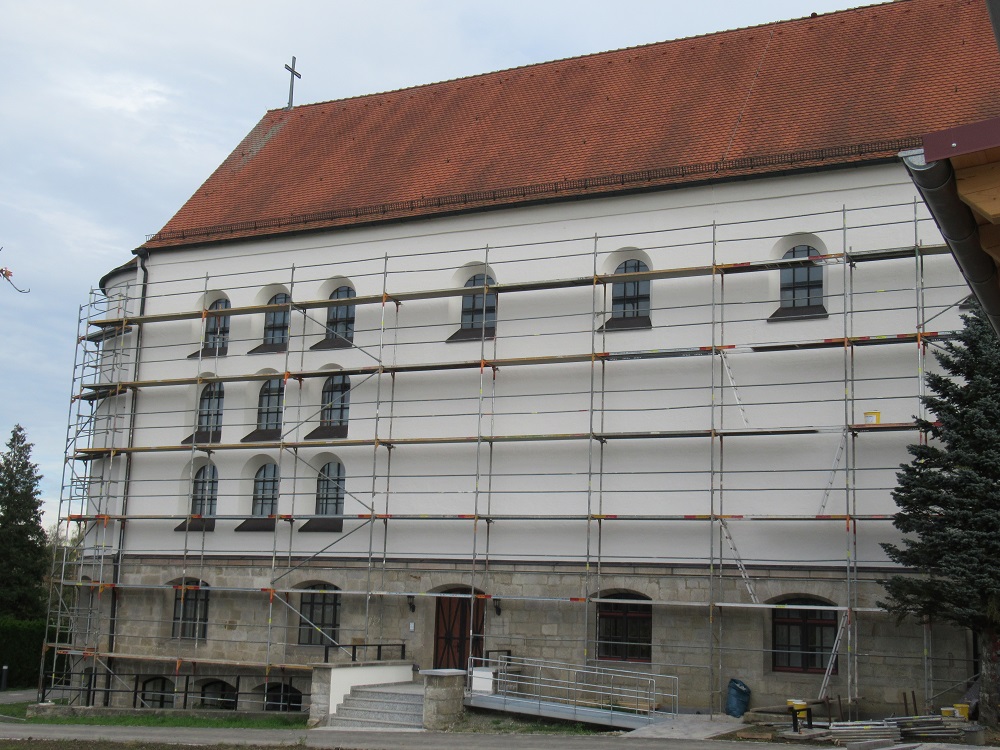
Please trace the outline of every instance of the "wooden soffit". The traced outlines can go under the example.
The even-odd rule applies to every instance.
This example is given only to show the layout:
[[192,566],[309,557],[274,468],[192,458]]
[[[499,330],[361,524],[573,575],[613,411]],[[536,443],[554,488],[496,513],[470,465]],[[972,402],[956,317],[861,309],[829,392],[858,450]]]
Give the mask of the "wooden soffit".
[[1000,117],[930,134],[924,137],[925,158],[928,162],[943,159],[950,159],[956,178],[956,186],[959,198],[971,209],[979,227],[982,248],[1000,264]]

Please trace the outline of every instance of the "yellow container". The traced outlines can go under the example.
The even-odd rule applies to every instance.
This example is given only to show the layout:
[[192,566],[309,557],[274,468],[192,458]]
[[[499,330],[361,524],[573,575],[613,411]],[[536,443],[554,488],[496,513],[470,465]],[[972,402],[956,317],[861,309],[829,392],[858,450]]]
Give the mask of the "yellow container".
[[955,707],[941,707],[941,713],[942,717],[955,717],[957,713]]
[[795,709],[795,712],[799,718],[806,718],[807,701],[800,699],[787,699],[786,702],[787,706]]
[[864,424],[880,424],[880,411],[865,411],[864,414]]
[[969,717],[969,704],[953,704],[953,708],[958,716],[967,720]]

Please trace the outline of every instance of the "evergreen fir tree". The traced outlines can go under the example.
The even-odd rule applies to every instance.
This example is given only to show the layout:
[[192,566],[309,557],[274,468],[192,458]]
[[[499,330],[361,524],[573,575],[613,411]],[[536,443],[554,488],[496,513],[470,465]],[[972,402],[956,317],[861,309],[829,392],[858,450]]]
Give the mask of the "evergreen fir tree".
[[4,573],[5,583],[0,589],[0,613],[22,620],[38,619],[45,616],[45,601],[44,582],[49,566],[45,533],[41,523],[40,476],[35,465],[30,461],[32,445],[27,442],[25,431],[19,424],[13,428],[5,453],[0,454],[0,568]]
[[964,328],[935,355],[945,374],[928,373],[926,382],[932,394],[923,399],[934,420],[917,420],[928,442],[909,446],[912,462],[901,467],[893,496],[899,509],[893,524],[906,535],[901,545],[882,544],[891,560],[915,570],[921,575],[897,575],[885,582],[888,600],[879,604],[892,613],[946,621],[978,632],[981,646],[980,719],[989,726],[997,726],[1000,655],[1000,443],[1000,342],[981,311],[966,315]]

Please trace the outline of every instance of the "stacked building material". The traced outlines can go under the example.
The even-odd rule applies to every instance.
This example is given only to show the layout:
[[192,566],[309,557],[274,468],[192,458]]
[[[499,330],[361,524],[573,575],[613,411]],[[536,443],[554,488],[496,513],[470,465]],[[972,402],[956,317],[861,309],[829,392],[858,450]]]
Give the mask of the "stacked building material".
[[924,716],[898,717],[888,719],[887,723],[895,724],[899,729],[902,738],[908,740],[934,742],[961,742],[963,737],[963,730],[971,725],[967,720],[960,718],[948,718],[938,715],[926,715]]
[[835,722],[830,725],[830,732],[831,738],[836,744],[843,745],[849,742],[854,742],[879,739],[888,739],[898,743],[901,739],[900,728],[891,721],[856,721],[854,722]]

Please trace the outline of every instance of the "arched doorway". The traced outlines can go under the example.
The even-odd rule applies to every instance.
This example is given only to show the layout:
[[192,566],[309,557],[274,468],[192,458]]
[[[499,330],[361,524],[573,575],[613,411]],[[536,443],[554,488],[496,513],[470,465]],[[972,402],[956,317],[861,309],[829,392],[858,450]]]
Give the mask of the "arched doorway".
[[[470,656],[480,658],[483,652],[484,611],[484,599],[480,598],[472,599],[471,607],[469,598],[457,597],[436,597],[434,669],[467,669]],[[471,590],[466,587],[449,589],[440,593],[446,594],[468,594]],[[470,613],[473,619],[470,624]]]

